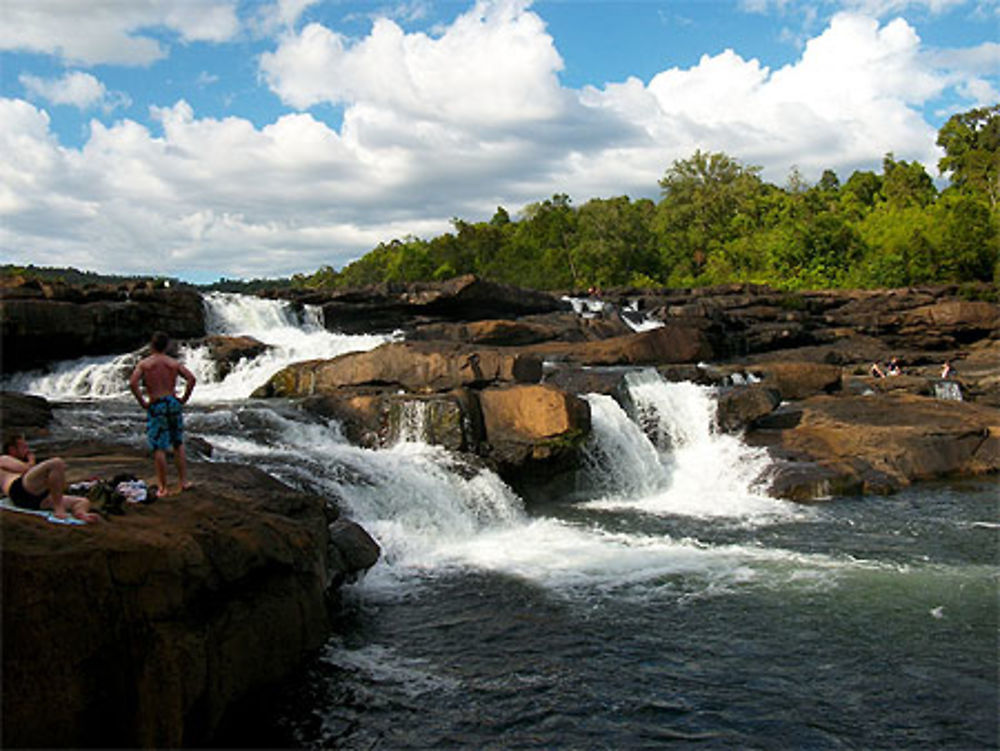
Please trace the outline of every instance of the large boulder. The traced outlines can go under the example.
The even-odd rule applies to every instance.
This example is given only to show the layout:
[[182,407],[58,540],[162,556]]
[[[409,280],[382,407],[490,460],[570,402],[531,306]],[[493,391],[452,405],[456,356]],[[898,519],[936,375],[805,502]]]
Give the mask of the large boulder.
[[532,444],[547,441],[563,441],[574,435],[588,432],[590,425],[589,409],[586,402],[570,394],[548,385],[524,385],[512,387],[483,389],[479,394],[487,440],[492,443],[515,441]]
[[977,475],[1000,471],[1000,410],[982,405],[925,397],[896,391],[871,396],[815,396],[801,402],[795,410],[783,414],[788,420],[769,419],[758,421],[758,429],[747,435],[752,442],[770,447],[777,455],[795,462],[795,472],[802,482],[789,484],[787,477],[776,485],[775,492],[795,499],[802,494],[802,485],[815,481],[803,468],[811,462],[826,479],[825,488],[840,492],[852,487],[864,492],[885,493],[894,491],[915,481],[962,475]]
[[713,349],[703,329],[691,326],[666,325],[655,329],[601,340],[577,343],[551,342],[524,348],[524,350],[549,359],[588,365],[651,365],[677,363],[691,363],[713,358]]
[[205,335],[205,319],[201,294],[190,288],[172,289],[141,285],[101,288],[94,290],[58,285],[25,284],[0,286],[0,339],[4,372],[14,372],[43,367],[52,362],[88,355],[113,354],[137,349],[147,342],[154,331],[163,329],[173,338],[197,338]]
[[798,362],[776,361],[776,362],[757,362],[749,370],[756,376],[763,379],[764,383],[776,389],[784,400],[799,400],[820,393],[829,393],[841,389],[842,370],[839,366],[810,362]]
[[[328,603],[336,585],[374,563],[378,548],[359,527],[337,517],[324,499],[295,491],[250,466],[191,464],[195,489],[178,496],[127,508],[126,515],[85,526],[54,525],[37,516],[2,511],[3,746],[7,747],[89,747],[172,748],[207,745],[231,703],[290,674],[310,651],[323,644],[329,633]],[[142,477],[152,474],[149,458],[130,452],[82,447],[67,454],[71,481],[126,472]]]
[[590,405],[583,399],[549,385],[516,385],[508,387],[484,389],[478,394],[486,440],[485,457],[497,470],[502,478],[530,502],[549,500],[566,490],[581,461],[580,449],[590,432]]
[[494,383],[530,383],[540,381],[542,374],[541,362],[537,356],[498,348],[470,347],[456,344],[433,342],[390,342],[366,352],[349,353],[329,360],[306,361],[288,366],[270,379],[255,395],[295,397],[335,391],[342,388],[364,386],[397,387],[412,392],[440,392],[468,386],[481,386]]

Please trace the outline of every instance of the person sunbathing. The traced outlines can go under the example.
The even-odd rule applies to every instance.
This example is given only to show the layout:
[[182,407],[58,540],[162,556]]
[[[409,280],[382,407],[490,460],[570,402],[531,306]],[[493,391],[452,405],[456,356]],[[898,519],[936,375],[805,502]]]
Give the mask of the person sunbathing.
[[64,460],[58,457],[37,462],[23,435],[13,435],[4,441],[3,453],[0,457],[0,487],[16,507],[31,510],[51,510],[57,519],[67,519],[69,514],[83,522],[94,522],[100,519],[99,515],[90,511],[90,502],[87,498],[64,493],[66,465]]

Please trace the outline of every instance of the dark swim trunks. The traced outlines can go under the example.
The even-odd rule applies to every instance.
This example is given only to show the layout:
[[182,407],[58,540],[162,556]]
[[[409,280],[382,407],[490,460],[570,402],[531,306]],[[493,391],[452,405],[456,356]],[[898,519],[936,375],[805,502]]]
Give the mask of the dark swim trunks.
[[181,402],[174,396],[169,395],[153,401],[148,409],[147,420],[147,440],[151,450],[168,450],[171,446],[176,447],[183,443],[183,419]]
[[45,500],[49,494],[48,489],[42,495],[36,495],[30,492],[23,487],[22,477],[17,477],[10,485],[7,494],[16,507],[33,510],[39,510],[41,502]]

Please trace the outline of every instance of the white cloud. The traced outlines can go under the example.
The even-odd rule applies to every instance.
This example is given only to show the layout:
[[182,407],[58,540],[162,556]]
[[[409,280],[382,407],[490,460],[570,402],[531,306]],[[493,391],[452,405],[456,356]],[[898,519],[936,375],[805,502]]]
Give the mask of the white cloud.
[[77,71],[71,71],[56,79],[45,79],[27,74],[23,74],[18,78],[30,96],[47,101],[56,105],[68,105],[84,110],[100,107],[107,113],[120,106],[128,106],[129,100],[127,96],[119,92],[108,92],[104,85],[93,75]]
[[370,36],[355,43],[319,24],[309,24],[298,35],[286,37],[276,51],[261,56],[261,72],[273,91],[288,104],[303,109],[319,103],[346,104],[365,102],[424,119],[480,125],[551,118],[565,106],[565,92],[559,88],[557,74],[563,63],[539,16],[525,10],[528,3],[523,0],[479,1],[472,10],[458,17],[439,39],[421,33],[407,34],[394,22],[384,17],[375,21]]
[[3,22],[0,26],[0,50],[19,50],[55,55],[73,63],[102,64],[146,65],[165,56],[166,51],[158,40],[142,32],[145,28],[162,27],[178,34],[183,41],[204,41],[219,42],[233,38],[239,28],[235,10],[237,0],[68,0],[3,0]]
[[320,0],[275,0],[273,2],[260,5],[255,14],[250,20],[251,25],[261,36],[269,36],[294,29],[302,15],[308,8],[316,4]]
[[704,56],[695,68],[664,70],[643,87],[639,81],[586,92],[591,104],[612,108],[626,118],[642,122],[653,141],[684,144],[689,151],[695,148],[725,151],[749,162],[765,165],[765,176],[777,182],[793,163],[813,180],[826,167],[845,169],[877,160],[877,156],[891,150],[901,157],[932,163],[936,160],[935,131],[914,109],[941,92],[947,82],[944,76],[928,67],[919,56],[919,40],[911,27],[899,19],[881,27],[874,19],[846,13],[836,16],[822,34],[808,42],[799,61],[773,72],[754,60],[746,60],[729,50],[713,57]]
[[968,0],[843,0],[842,4],[844,8],[862,14],[879,17],[895,14],[899,14],[914,8],[926,10],[932,14],[939,15],[944,14],[962,5],[967,4]]
[[349,40],[316,23],[285,34],[260,64],[264,79],[284,100],[304,110],[315,104],[342,106],[343,118],[336,130],[305,111],[285,115],[262,127],[240,117],[201,118],[186,101],[152,109],[152,127],[126,119],[109,126],[93,121],[88,141],[79,149],[63,148],[53,136],[47,113],[23,100],[0,99],[0,244],[7,259],[130,273],[274,275],[341,265],[384,241],[409,234],[428,237],[449,229],[449,218],[487,219],[500,204],[512,211],[556,192],[566,192],[579,202],[604,195],[656,196],[663,171],[698,148],[727,153],[747,163],[764,165],[767,179],[781,184],[793,164],[810,180],[829,167],[846,177],[854,168],[876,169],[887,150],[904,159],[936,164],[935,130],[918,111],[948,88],[974,94],[982,77],[972,69],[988,63],[993,47],[928,55],[912,27],[900,19],[884,24],[858,14],[841,14],[804,46],[799,60],[776,70],[730,51],[702,58],[695,67],[664,70],[646,83],[636,78],[572,91],[558,82],[562,61],[541,19],[518,0],[482,1],[436,36],[405,32],[391,20],[378,21],[363,40]]

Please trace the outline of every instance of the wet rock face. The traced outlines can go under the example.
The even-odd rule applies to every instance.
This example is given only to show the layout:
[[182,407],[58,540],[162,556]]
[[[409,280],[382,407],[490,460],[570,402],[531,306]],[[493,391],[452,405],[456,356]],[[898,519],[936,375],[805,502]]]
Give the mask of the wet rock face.
[[204,310],[200,294],[192,289],[151,288],[143,285],[103,286],[95,289],[27,283],[0,287],[0,339],[4,372],[15,372],[42,367],[52,362],[84,356],[122,353],[139,348],[148,341],[154,330],[164,330],[175,340],[205,336]]
[[[5,747],[143,747],[172,748],[208,744],[228,706],[251,691],[277,681],[294,669],[308,651],[321,645],[329,635],[328,604],[338,585],[375,563],[379,547],[355,523],[337,518],[325,499],[295,491],[258,470],[245,466],[191,463],[196,489],[146,505],[128,506],[125,515],[84,527],[55,525],[33,515],[1,511],[3,599],[3,743]],[[66,454],[71,480],[128,472],[152,481],[152,464],[147,457],[112,447],[77,447]]]

